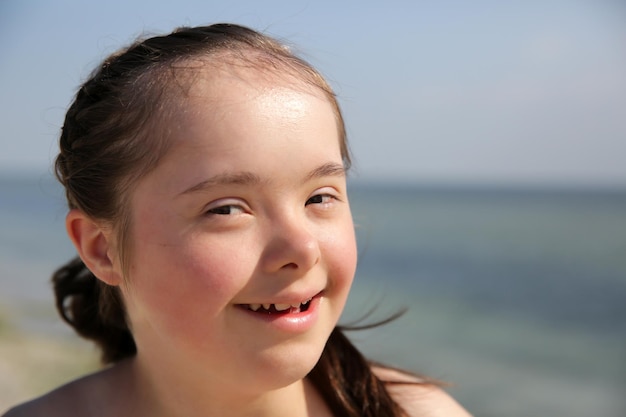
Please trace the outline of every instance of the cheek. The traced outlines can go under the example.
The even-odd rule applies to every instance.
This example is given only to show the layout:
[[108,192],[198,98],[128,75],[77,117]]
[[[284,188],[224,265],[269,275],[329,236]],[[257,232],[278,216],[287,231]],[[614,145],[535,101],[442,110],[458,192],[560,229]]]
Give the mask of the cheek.
[[327,261],[332,275],[334,279],[334,284],[347,291],[352,283],[356,271],[357,257],[357,252],[355,234],[351,222],[337,232],[328,237],[327,250]]
[[223,241],[218,245],[196,239],[188,238],[184,244],[172,245],[155,245],[145,244],[135,252],[130,276],[131,296],[140,297],[144,308],[157,312],[167,312],[173,318],[182,314],[189,315],[213,316],[226,306],[246,284],[252,267],[246,263],[246,258],[240,254],[246,250],[235,250]]

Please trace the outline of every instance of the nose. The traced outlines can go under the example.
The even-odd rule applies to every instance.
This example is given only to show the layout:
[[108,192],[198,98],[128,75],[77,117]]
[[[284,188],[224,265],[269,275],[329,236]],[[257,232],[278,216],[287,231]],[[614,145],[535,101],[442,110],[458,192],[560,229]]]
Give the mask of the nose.
[[306,220],[297,218],[283,218],[269,226],[269,233],[270,237],[263,253],[261,261],[263,269],[267,272],[274,272],[288,270],[294,271],[302,273],[311,269],[320,259],[320,248],[318,238],[309,227],[307,227]]

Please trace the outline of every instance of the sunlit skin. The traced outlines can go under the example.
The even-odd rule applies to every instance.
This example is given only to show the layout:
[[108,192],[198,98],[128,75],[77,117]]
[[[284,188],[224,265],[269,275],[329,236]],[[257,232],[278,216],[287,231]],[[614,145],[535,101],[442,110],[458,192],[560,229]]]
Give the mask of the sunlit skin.
[[[204,412],[212,410],[251,412],[290,410],[287,404],[303,407],[305,387],[302,380],[318,360],[326,341],[342,312],[355,271],[356,247],[335,116],[326,98],[312,87],[296,81],[282,81],[244,71],[236,75],[207,76],[194,81],[193,93],[176,116],[172,147],[158,166],[138,183],[132,194],[131,258],[126,278],[118,262],[114,263],[139,354],[131,368],[138,381],[142,381],[141,395],[165,411],[173,403],[178,413],[199,411],[189,404],[202,405]],[[311,299],[308,311],[271,315],[250,311],[248,304],[299,304]]]
[[[123,255],[115,225],[91,218],[76,208],[68,212],[66,223],[68,233],[85,265],[101,280],[120,289],[130,328],[138,348],[138,355],[66,385],[8,412],[5,417],[115,416],[188,417],[224,416],[235,417],[333,417],[326,403],[305,377],[316,363],[344,307],[356,268],[356,247],[336,118],[328,99],[316,88],[284,73],[241,66],[194,64],[192,77],[178,84],[184,96],[166,102],[174,106],[160,125],[171,146],[154,169],[134,182],[126,195],[131,224]],[[420,379],[397,371],[377,367],[372,370],[383,380],[409,383],[388,385],[389,392],[410,416],[469,416],[465,411],[440,388],[415,383]]]

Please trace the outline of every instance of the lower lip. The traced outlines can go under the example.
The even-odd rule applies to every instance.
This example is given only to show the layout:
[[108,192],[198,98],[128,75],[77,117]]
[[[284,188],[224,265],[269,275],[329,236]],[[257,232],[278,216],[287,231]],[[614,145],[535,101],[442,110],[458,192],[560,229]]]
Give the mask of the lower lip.
[[289,333],[301,333],[306,331],[313,327],[319,315],[319,310],[322,297],[321,292],[311,299],[308,309],[305,311],[296,313],[274,314],[260,313],[247,309],[242,309],[245,313],[252,317],[269,325],[274,329]]

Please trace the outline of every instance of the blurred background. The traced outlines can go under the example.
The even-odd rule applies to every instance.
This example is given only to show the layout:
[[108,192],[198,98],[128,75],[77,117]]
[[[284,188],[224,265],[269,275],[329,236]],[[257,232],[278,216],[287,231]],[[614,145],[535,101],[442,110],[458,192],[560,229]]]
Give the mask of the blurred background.
[[63,228],[65,209],[62,192],[52,179],[51,166],[64,113],[78,86],[104,57],[139,36],[170,31],[173,27],[229,21],[247,25],[284,40],[325,74],[335,88],[344,111],[356,164],[349,183],[360,248],[359,270],[343,321],[350,324],[375,307],[366,321],[380,319],[406,306],[409,312],[393,323],[373,330],[349,334],[370,357],[451,382],[450,392],[476,416],[624,416],[626,407],[626,165],[626,3],[619,1],[441,1],[437,2],[211,1],[57,2],[7,0],[0,3],[0,331],[0,413],[10,405],[46,391],[97,366],[96,349],[74,336],[55,315],[49,281],[50,273],[74,254]]

